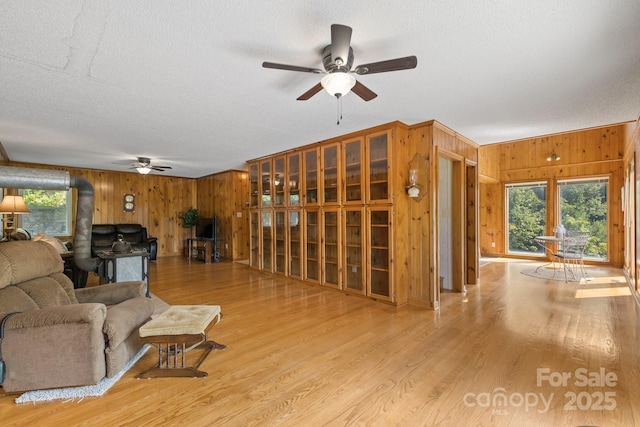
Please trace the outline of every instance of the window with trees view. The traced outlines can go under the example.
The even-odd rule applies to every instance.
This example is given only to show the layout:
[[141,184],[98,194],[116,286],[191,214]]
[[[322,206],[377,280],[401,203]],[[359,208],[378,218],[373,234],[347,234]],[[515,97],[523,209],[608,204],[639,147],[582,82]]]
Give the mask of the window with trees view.
[[39,190],[25,189],[23,192],[23,198],[26,204],[32,212],[31,214],[20,215],[20,226],[25,229],[33,236],[39,233],[44,233],[55,236],[67,236],[71,235],[70,214],[71,206],[70,191],[46,190]]
[[566,180],[558,181],[559,215],[562,224],[568,232],[590,232],[590,237],[585,252],[585,257],[604,260],[608,258],[608,179],[603,177],[598,179]]
[[507,236],[508,241],[507,243],[508,253],[531,254],[540,254],[544,253],[544,249],[535,243],[535,236],[546,235],[546,201],[547,185],[543,182],[538,183],[512,184],[506,186],[507,198],[508,231]]

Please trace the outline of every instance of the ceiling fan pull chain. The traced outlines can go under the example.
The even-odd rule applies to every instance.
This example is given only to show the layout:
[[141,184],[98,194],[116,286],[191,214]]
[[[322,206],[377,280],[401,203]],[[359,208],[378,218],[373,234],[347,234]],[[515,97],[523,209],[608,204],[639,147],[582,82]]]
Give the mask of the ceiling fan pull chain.
[[341,120],[342,120],[342,99],[341,94],[336,94],[337,102],[337,114],[338,118],[337,121],[337,125],[339,125]]

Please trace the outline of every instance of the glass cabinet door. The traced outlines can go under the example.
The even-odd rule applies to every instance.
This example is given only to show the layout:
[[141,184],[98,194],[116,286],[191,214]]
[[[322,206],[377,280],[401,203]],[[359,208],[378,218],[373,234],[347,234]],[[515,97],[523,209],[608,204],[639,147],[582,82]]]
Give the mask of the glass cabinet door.
[[347,203],[361,203],[363,199],[362,183],[363,179],[362,173],[363,169],[362,164],[362,152],[363,146],[362,139],[360,138],[355,140],[346,142],[343,145],[344,149],[343,150],[344,155],[343,160],[343,171],[345,182],[345,190],[344,201]]
[[272,182],[271,167],[271,162],[272,161],[268,160],[261,163],[260,166],[261,200],[261,207],[272,207],[272,190],[271,186]]
[[288,212],[289,249],[289,267],[288,274],[293,277],[302,278],[303,274],[302,255],[302,233],[301,216],[300,211],[292,210]]
[[339,264],[340,254],[339,246],[340,238],[340,224],[339,219],[340,215],[338,210],[328,210],[323,213],[324,217],[323,224],[324,229],[323,246],[323,285],[329,286],[337,288],[341,288],[340,271],[340,262]]
[[258,164],[254,163],[249,166],[249,173],[250,195],[250,207],[259,207],[259,177]]
[[256,211],[252,211],[250,214],[250,266],[260,269],[260,213]]
[[389,168],[390,164],[389,159],[389,136],[387,131],[383,133],[367,137],[368,169],[368,201],[372,202],[379,201],[388,201],[390,196],[389,191],[390,187],[389,182]]
[[344,266],[345,272],[343,289],[355,291],[360,294],[364,294],[364,267],[363,263],[364,257],[364,216],[362,208],[354,208],[350,209],[345,209],[344,218],[344,241],[345,247]]
[[305,178],[304,183],[304,187],[305,205],[318,205],[319,187],[319,170],[318,153],[317,149],[304,152],[304,174]]
[[272,233],[273,227],[273,215],[271,211],[261,212],[262,242],[262,270],[264,271],[273,272],[273,237]]
[[305,217],[305,244],[305,280],[315,282],[319,282],[320,278],[320,242],[319,235],[320,231],[319,226],[319,215],[318,210],[307,210]]
[[275,272],[285,274],[286,272],[286,237],[285,239],[286,231],[286,212],[282,211],[276,211],[275,214]]
[[339,145],[336,144],[322,147],[322,180],[323,184],[322,201],[325,204],[337,204],[340,200],[340,180],[338,164],[339,154]]
[[391,221],[390,208],[368,208],[369,239],[368,258],[369,269],[368,274],[368,290],[367,295],[381,297],[391,300],[392,295],[391,288],[391,249],[390,244],[391,240]]
[[288,166],[288,178],[287,183],[288,187],[288,202],[289,206],[298,206],[301,204],[300,199],[300,188],[301,184],[300,167],[300,154],[298,153],[287,155]]
[[281,207],[285,206],[285,177],[285,157],[274,158],[273,184],[274,192],[274,205],[277,207]]

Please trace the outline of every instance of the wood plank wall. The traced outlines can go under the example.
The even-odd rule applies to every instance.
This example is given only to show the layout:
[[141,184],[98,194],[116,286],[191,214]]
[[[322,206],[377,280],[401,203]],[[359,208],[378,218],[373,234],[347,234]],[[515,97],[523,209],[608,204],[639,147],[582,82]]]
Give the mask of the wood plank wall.
[[218,224],[220,228],[220,237],[222,241],[217,245],[220,256],[226,259],[239,260],[249,259],[249,215],[248,204],[249,200],[248,173],[244,171],[228,171],[203,177],[197,179],[197,196],[199,215],[205,217],[218,216]]
[[[410,233],[410,245],[411,255],[409,299],[414,302],[427,304],[434,308],[439,305],[438,238],[437,233],[437,198],[438,178],[437,161],[439,152],[446,152],[461,160],[463,166],[467,161],[476,164],[478,160],[478,145],[435,120],[409,126],[409,151],[411,158],[416,152],[425,158],[429,169],[427,173],[428,181],[425,189],[426,195],[419,201],[410,201],[409,211],[411,216]],[[465,207],[460,206],[460,224],[464,223],[465,213]],[[460,194],[466,194],[465,183],[459,182]],[[456,262],[462,262],[465,258],[464,251],[459,251],[460,257]]]
[[[623,262],[624,236],[620,191],[624,181],[623,156],[628,132],[625,123],[597,128],[588,129],[484,146],[480,147],[480,173],[481,178],[480,193],[480,250],[483,255],[504,255],[506,251],[504,184],[510,183],[534,181],[548,181],[547,198],[552,201],[555,196],[555,184],[558,179],[579,178],[594,176],[609,176],[609,198],[610,202],[609,231],[610,261],[614,266],[621,266]],[[547,221],[547,234],[552,234],[553,225],[557,223],[556,212],[548,212]],[[560,160],[552,163],[545,160],[552,151],[560,155]]]
[[[196,206],[196,180],[191,178],[182,178],[156,174],[143,175],[135,173],[76,168],[16,162],[9,162],[9,166],[68,171],[72,175],[81,176],[93,184],[95,193],[94,223],[139,223],[147,227],[149,235],[158,237],[158,256],[183,255],[187,237],[191,234],[188,229],[183,228],[179,215],[187,209]],[[136,195],[134,212],[123,212],[123,194],[132,194]]]

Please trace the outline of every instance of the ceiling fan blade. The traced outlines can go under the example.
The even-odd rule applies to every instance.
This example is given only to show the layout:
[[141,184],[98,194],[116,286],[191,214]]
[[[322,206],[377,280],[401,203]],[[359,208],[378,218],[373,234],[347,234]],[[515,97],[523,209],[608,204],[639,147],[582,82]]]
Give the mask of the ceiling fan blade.
[[323,73],[323,71],[319,69],[315,68],[304,67],[291,65],[274,63],[270,62],[263,62],[262,66],[265,68],[278,69],[283,70],[303,72],[316,73]]
[[350,43],[352,32],[352,28],[338,24],[333,24],[331,27],[331,50],[332,62],[339,66],[345,65],[348,61],[349,57]]
[[355,68],[355,72],[360,75],[394,71],[409,69],[414,69],[417,65],[417,56],[409,56],[406,57],[360,65]]
[[149,165],[151,166],[147,166],[151,169],[159,171],[164,171],[170,169],[172,169],[172,167],[168,166],[163,166]]
[[323,89],[323,88],[320,82],[313,87],[309,90],[297,98],[297,100],[302,101],[310,99],[313,96],[319,92]]
[[356,83],[352,89],[351,90],[352,92],[361,98],[365,101],[369,101],[377,97],[377,94],[372,91],[360,82],[356,81]]

